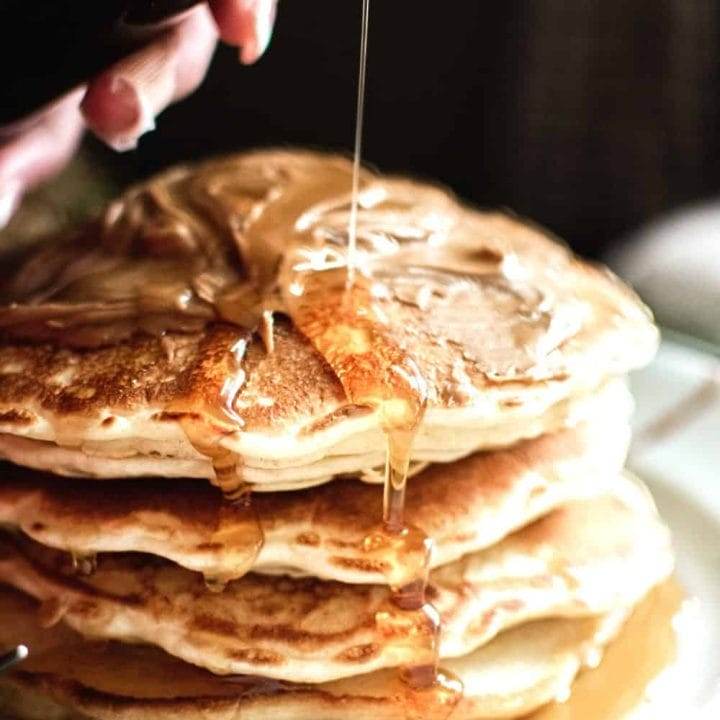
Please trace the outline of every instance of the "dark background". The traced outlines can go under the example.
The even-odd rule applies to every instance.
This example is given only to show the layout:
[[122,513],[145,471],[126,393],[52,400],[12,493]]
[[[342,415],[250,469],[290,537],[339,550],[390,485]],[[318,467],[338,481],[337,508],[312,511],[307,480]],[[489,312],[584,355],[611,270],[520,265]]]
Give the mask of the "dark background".
[[[550,227],[583,253],[599,254],[610,242],[664,210],[716,193],[720,183],[718,4],[712,0],[486,0],[371,0],[371,9],[364,159],[384,170],[407,172],[439,180],[480,205],[509,207]],[[239,67],[234,50],[221,47],[204,86],[191,98],[161,115],[157,130],[142,140],[137,151],[120,157],[95,145],[94,152],[126,182],[174,162],[256,145],[296,144],[349,150],[352,145],[361,0],[280,0],[276,30],[268,54],[254,68]]]

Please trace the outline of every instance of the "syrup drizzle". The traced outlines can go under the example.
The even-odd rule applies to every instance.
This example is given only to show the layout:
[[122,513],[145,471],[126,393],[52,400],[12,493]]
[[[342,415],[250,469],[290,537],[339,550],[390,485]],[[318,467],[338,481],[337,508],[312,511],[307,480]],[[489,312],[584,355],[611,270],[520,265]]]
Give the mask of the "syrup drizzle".
[[383,321],[384,315],[375,298],[382,295],[373,279],[360,272],[351,286],[346,284],[346,273],[341,269],[296,273],[286,300],[293,322],[333,367],[351,402],[372,407],[378,412],[387,443],[382,522],[362,540],[361,549],[384,571],[393,599],[375,616],[378,627],[391,642],[404,695],[417,695],[411,705],[422,709],[416,717],[442,719],[450,714],[462,695],[461,682],[448,673],[438,671],[439,644],[441,625],[438,613],[425,597],[433,542],[421,529],[406,524],[404,514],[406,486],[412,444],[425,410],[427,389],[425,380],[411,355],[396,343]]
[[373,406],[379,412],[387,440],[383,519],[362,541],[362,550],[382,567],[392,592],[392,601],[377,614],[376,621],[383,635],[391,639],[405,695],[418,694],[411,705],[422,708],[418,718],[446,718],[462,697],[461,681],[448,673],[438,671],[439,644],[441,628],[440,616],[425,597],[433,542],[421,529],[405,524],[404,510],[408,468],[413,440],[425,409],[425,381],[410,355],[396,345],[378,319],[378,309],[374,307],[368,279],[360,275],[352,288],[344,289],[344,283],[323,282],[316,276],[306,280],[303,295],[298,298],[291,314],[298,327],[306,334],[335,370],[353,403]]
[[[357,257],[356,253],[360,166],[361,162],[369,19],[369,0],[363,0],[351,200],[348,233],[346,285],[340,307],[344,309],[335,328],[331,326],[314,339],[316,346],[334,368],[353,402],[369,404],[379,410],[387,444],[384,481],[383,516],[381,525],[363,540],[363,549],[375,556],[381,555],[381,564],[392,592],[392,606],[378,613],[376,621],[381,631],[399,639],[399,678],[410,692],[423,694],[405,707],[419,707],[418,718],[447,718],[462,696],[462,684],[459,679],[438,670],[441,627],[441,618],[426,596],[433,542],[421,529],[407,525],[405,521],[405,499],[412,444],[424,414],[427,398],[426,382],[412,357],[394,342],[382,326],[383,313],[373,304],[373,290],[369,277],[359,289],[356,284]],[[361,330],[360,337],[370,341],[370,358],[361,341],[358,348],[339,347],[327,342],[337,329],[344,327]]]
[[[264,535],[258,515],[252,505],[250,488],[243,480],[241,458],[222,443],[224,438],[239,431],[244,423],[235,411],[235,401],[246,380],[242,363],[249,341],[249,337],[237,338],[237,334],[233,332],[224,357],[224,367],[217,377],[225,377],[219,387],[208,389],[200,401],[196,398],[184,398],[171,404],[166,411],[178,420],[193,447],[212,462],[215,476],[214,483],[221,490],[228,501],[232,502],[246,515],[235,523],[234,530],[236,547],[242,547],[244,551],[233,574],[235,578],[249,571],[255,562],[264,542]],[[227,583],[227,577],[206,577],[205,585],[211,592],[221,592]],[[225,530],[220,526],[219,533]]]
[[369,0],[363,0],[363,13],[352,187],[348,232],[347,259],[345,269],[327,266],[323,270],[297,264],[287,286],[285,304],[294,323],[331,365],[352,403],[373,407],[378,413],[386,438],[383,515],[382,522],[362,540],[362,549],[382,567],[392,594],[392,601],[376,615],[376,623],[383,634],[391,639],[407,712],[413,707],[418,710],[406,716],[445,720],[462,697],[462,684],[458,678],[438,670],[441,621],[436,609],[425,599],[433,542],[423,531],[405,523],[405,494],[413,441],[423,417],[427,399],[426,381],[411,355],[394,340],[385,324],[385,315],[375,298],[387,296],[387,289],[356,265],[356,250],[362,129],[369,18]]
[[360,164],[362,153],[362,135],[364,115],[364,106],[367,60],[367,51],[369,20],[369,0],[363,0],[360,51],[358,71],[358,80],[352,178],[351,204],[348,231],[347,283],[350,287],[354,282],[357,262],[356,255],[358,206],[359,196]]

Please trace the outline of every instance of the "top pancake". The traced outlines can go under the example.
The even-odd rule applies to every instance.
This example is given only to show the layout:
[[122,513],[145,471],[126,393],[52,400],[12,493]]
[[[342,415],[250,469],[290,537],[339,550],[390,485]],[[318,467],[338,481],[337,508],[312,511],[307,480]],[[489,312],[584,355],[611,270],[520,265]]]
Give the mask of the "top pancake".
[[[361,269],[351,297],[372,303],[371,332],[357,333],[358,312],[349,322],[338,292],[344,276],[350,163],[339,157],[307,152],[263,151],[175,169],[133,189],[109,208],[104,218],[49,246],[8,272],[0,302],[0,430],[5,433],[0,453],[45,469],[96,476],[128,475],[116,463],[83,461],[132,459],[136,474],[212,476],[211,467],[185,436],[188,421],[214,429],[222,445],[243,458],[249,481],[273,488],[299,487],[323,481],[338,473],[365,470],[380,462],[382,410],[347,377],[348,361],[364,378],[385,376],[402,356],[422,376],[428,407],[413,451],[416,461],[450,460],[478,449],[505,445],[567,425],[578,405],[608,378],[647,362],[656,347],[656,330],[636,297],[607,273],[581,262],[537,229],[511,217],[464,208],[448,192],[408,180],[363,173],[358,238]],[[328,338],[338,342],[342,357],[328,349]],[[34,441],[30,448],[11,441],[14,436]]]

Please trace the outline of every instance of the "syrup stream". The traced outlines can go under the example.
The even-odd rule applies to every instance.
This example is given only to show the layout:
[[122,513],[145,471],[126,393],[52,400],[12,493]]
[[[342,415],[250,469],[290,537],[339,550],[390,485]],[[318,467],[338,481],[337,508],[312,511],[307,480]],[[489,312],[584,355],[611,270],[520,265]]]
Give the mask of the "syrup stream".
[[360,166],[362,151],[362,138],[367,59],[367,49],[369,18],[369,0],[363,0],[361,36],[356,112],[352,180],[352,191],[348,233],[347,284],[353,286],[357,261],[356,254],[357,226]]
[[[396,345],[382,327],[382,313],[376,310],[371,288],[356,285],[357,253],[357,228],[369,17],[369,0],[363,0],[357,102],[345,290],[335,324],[317,332],[324,323],[310,322],[310,337],[338,374],[350,398],[356,402],[367,402],[379,409],[387,441],[382,525],[363,540],[363,548],[381,559],[392,594],[392,607],[378,613],[376,621],[383,632],[398,639],[399,679],[423,709],[418,717],[442,720],[448,717],[462,696],[462,685],[459,679],[438,670],[441,621],[436,609],[425,600],[433,542],[421,529],[406,526],[404,514],[407,479],[413,441],[423,416],[426,402],[425,381],[410,355]],[[340,348],[337,343],[338,329],[356,340]]]

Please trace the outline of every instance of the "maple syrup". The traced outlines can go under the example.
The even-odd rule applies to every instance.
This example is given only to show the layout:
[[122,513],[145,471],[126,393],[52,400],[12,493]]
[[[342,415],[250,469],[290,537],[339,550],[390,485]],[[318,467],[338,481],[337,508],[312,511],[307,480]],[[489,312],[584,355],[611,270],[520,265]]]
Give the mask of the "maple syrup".
[[[421,679],[416,676],[400,674],[399,678],[405,685],[406,690],[403,700],[403,708],[406,720],[444,720],[451,716],[454,709],[462,699],[463,689],[462,683],[458,677],[446,670],[441,669],[432,671],[432,684],[429,676]],[[410,672],[418,673],[417,669]]]
[[667,700],[653,696],[653,687],[667,675],[667,682],[662,682],[668,695],[676,699],[682,696],[682,687],[672,682],[672,673],[677,657],[678,630],[674,627],[685,603],[685,593],[676,580],[671,578],[652,590],[644,600],[636,607],[618,635],[607,648],[599,665],[584,672],[573,683],[572,692],[532,714],[527,720],[626,720],[631,717],[655,718],[669,717]]
[[372,407],[378,414],[387,441],[384,486],[383,516],[378,526],[363,539],[361,549],[382,567],[392,594],[392,601],[376,615],[378,630],[391,642],[405,694],[419,694],[408,706],[422,707],[417,718],[446,718],[461,696],[461,682],[449,674],[438,671],[441,618],[425,597],[433,542],[421,529],[406,525],[404,514],[406,487],[413,440],[423,416],[427,399],[426,382],[412,356],[395,342],[383,322],[383,313],[377,302],[373,280],[364,273],[357,273],[352,284],[347,283],[343,270],[302,270],[293,277],[286,300],[287,307],[295,325],[314,345],[335,371],[351,403]]
[[422,420],[427,401],[427,384],[412,356],[394,341],[384,323],[384,314],[374,298],[385,293],[362,267],[358,267],[357,238],[360,168],[369,18],[369,0],[363,0],[354,154],[345,265],[337,269],[325,260],[324,264],[299,263],[292,267],[284,288],[284,304],[297,328],[308,338],[334,369],[351,403],[372,407],[378,413],[386,438],[386,455],[382,522],[361,543],[362,551],[380,561],[392,594],[391,604],[377,613],[376,624],[381,633],[392,639],[403,689],[407,718],[447,718],[462,695],[462,682],[447,673],[438,671],[441,625],[440,615],[426,598],[426,593],[433,542],[421,529],[406,525],[404,512],[407,480],[413,440]]
[[[239,431],[244,423],[235,411],[235,401],[246,380],[242,364],[249,338],[248,334],[239,338],[233,331],[224,357],[222,371],[216,376],[224,378],[218,387],[205,389],[202,401],[195,398],[176,400],[165,410],[178,420],[188,439],[195,449],[211,461],[214,471],[214,483],[245,517],[235,517],[233,531],[235,547],[243,549],[243,555],[235,569],[234,577],[238,577],[251,569],[264,543],[264,535],[259,518],[252,504],[250,487],[243,481],[241,459],[234,451],[221,444],[225,437]],[[204,582],[211,592],[222,592],[228,579],[220,577],[207,577]],[[226,532],[221,526],[217,533]]]
[[354,283],[356,264],[357,222],[359,195],[360,166],[362,154],[362,134],[364,115],[364,107],[367,61],[367,53],[369,18],[369,0],[363,0],[357,94],[356,115],[352,178],[351,205],[348,230],[347,282],[349,287]]
[[77,575],[86,576],[92,575],[96,570],[98,561],[97,554],[93,553],[84,553],[72,552],[71,557],[72,569]]

